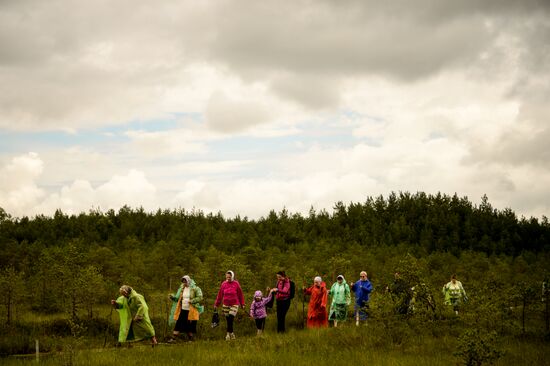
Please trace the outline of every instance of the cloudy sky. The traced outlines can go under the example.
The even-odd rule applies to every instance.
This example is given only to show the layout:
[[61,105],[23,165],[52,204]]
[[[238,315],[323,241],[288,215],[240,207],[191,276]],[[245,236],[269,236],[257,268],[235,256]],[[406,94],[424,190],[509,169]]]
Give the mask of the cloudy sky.
[[196,209],[257,218],[284,207],[293,212],[307,212],[310,207],[331,209],[335,202],[362,202],[367,197],[399,191],[458,194],[478,203],[485,193],[495,208],[511,208],[520,215],[541,217],[550,211],[550,0],[399,0],[391,1],[357,0],[227,1],[47,0],[0,0],[0,206],[14,216],[52,214],[58,207],[67,213],[132,206]]

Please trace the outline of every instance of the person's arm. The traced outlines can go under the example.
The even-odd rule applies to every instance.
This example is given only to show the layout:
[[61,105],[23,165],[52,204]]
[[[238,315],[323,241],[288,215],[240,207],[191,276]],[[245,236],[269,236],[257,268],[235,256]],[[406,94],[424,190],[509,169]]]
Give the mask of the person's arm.
[[345,294],[346,304],[348,304],[348,306],[351,302],[351,293],[349,285],[346,282],[345,287]]
[[369,295],[372,292],[373,288],[373,287],[370,281],[366,281],[364,288],[364,291],[368,293]]
[[244,309],[245,303],[243,293],[239,283],[237,281],[237,294],[239,303]]
[[170,294],[170,299],[174,302],[178,302],[181,292],[181,287],[179,287],[175,295],[174,294]]
[[261,304],[261,306],[264,306],[271,301],[273,294],[273,292],[270,292],[268,296],[268,297],[262,299]]
[[463,287],[462,283],[460,281],[460,290],[463,298],[466,302],[468,299],[468,298]]
[[202,291],[200,287],[196,286],[194,289],[194,295],[193,299],[190,299],[190,303],[193,304],[197,304],[202,302],[203,298],[203,296]]
[[118,309],[122,308],[123,304],[116,301],[118,300],[113,300],[115,299],[111,300],[111,304],[113,307],[113,308],[118,310]]
[[321,307],[322,309],[326,309],[328,300],[328,292],[325,287],[324,289],[323,287],[322,292],[323,292],[321,296],[322,296]]
[[135,296],[135,298],[137,306],[137,310],[135,315],[134,318],[135,321],[141,321],[144,317],[145,313],[148,308],[146,303],[143,297],[141,296]]
[[358,284],[358,282],[353,283],[350,287],[350,290],[355,293],[356,291],[356,287]]
[[250,310],[249,313],[250,317],[254,318],[254,301],[252,301],[250,306]]
[[312,293],[312,287],[308,288],[304,288],[303,290],[305,295],[311,295]]
[[221,303],[223,298],[223,292],[225,281],[220,287],[214,304],[214,308],[218,308]]

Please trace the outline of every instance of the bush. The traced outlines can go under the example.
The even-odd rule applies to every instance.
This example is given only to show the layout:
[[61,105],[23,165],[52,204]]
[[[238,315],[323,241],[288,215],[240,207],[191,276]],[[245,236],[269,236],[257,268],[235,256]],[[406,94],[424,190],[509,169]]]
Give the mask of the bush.
[[454,353],[454,355],[461,358],[465,366],[479,366],[485,364],[491,364],[503,355],[501,351],[497,349],[496,342],[496,332],[488,333],[482,333],[477,329],[468,329],[458,338],[458,351]]

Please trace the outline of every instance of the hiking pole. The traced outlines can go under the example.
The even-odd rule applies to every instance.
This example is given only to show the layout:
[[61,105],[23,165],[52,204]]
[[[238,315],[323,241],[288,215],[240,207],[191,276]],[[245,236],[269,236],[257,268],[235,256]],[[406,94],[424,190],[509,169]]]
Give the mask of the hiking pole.
[[107,324],[104,337],[104,341],[103,348],[105,348],[107,341],[107,337],[108,331],[112,322],[112,317],[113,307],[114,309],[113,305],[111,305],[111,309],[107,319]]
[[[167,303],[165,300],[165,304],[164,308],[166,312],[166,321],[164,325],[163,335],[163,339],[165,340],[169,322],[170,307],[170,303]],[[169,291],[171,297],[172,295],[172,280],[170,276],[169,281]]]
[[302,279],[303,279],[302,294],[302,329],[305,329],[305,297],[306,297],[305,293],[304,288],[306,285],[305,276],[303,276]]

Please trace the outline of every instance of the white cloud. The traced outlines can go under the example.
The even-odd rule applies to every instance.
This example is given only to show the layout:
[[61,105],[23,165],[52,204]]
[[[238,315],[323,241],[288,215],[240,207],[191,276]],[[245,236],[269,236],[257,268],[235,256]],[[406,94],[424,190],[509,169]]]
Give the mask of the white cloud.
[[37,154],[31,152],[21,156],[15,157],[6,165],[0,168],[0,207],[3,207],[6,211],[18,214],[32,210],[36,201],[41,199],[44,195],[44,191],[35,182],[42,172],[43,168],[43,163],[40,159]]
[[206,152],[207,148],[204,143],[197,141],[191,130],[175,130],[151,132],[133,130],[126,132],[126,136],[132,140],[131,147],[136,155],[141,155],[149,157],[156,157],[168,155],[182,154],[184,155],[189,153],[194,154]]
[[[0,176],[0,203],[18,215],[51,210],[55,207],[85,211],[93,205],[109,208],[125,203],[150,207],[180,204],[257,216],[277,206],[307,210],[311,204],[329,207],[337,200],[357,199],[400,189],[465,193],[475,200],[486,192],[496,205],[517,207],[525,214],[547,212],[550,204],[544,189],[548,184],[550,68],[550,6],[540,0],[501,0],[445,2],[437,0],[378,2],[373,0],[338,2],[330,1],[165,1],[158,3],[101,0],[88,4],[56,0],[47,2],[3,1],[0,5],[0,129],[26,131],[71,130],[75,139],[101,126],[169,120],[180,114],[196,116],[191,124],[181,120],[173,130],[155,131],[154,123],[122,133],[104,132],[104,141],[58,144],[58,140],[34,145],[35,137],[29,137],[28,147],[8,147],[0,158],[7,159]],[[251,150],[242,141],[253,142]]]

